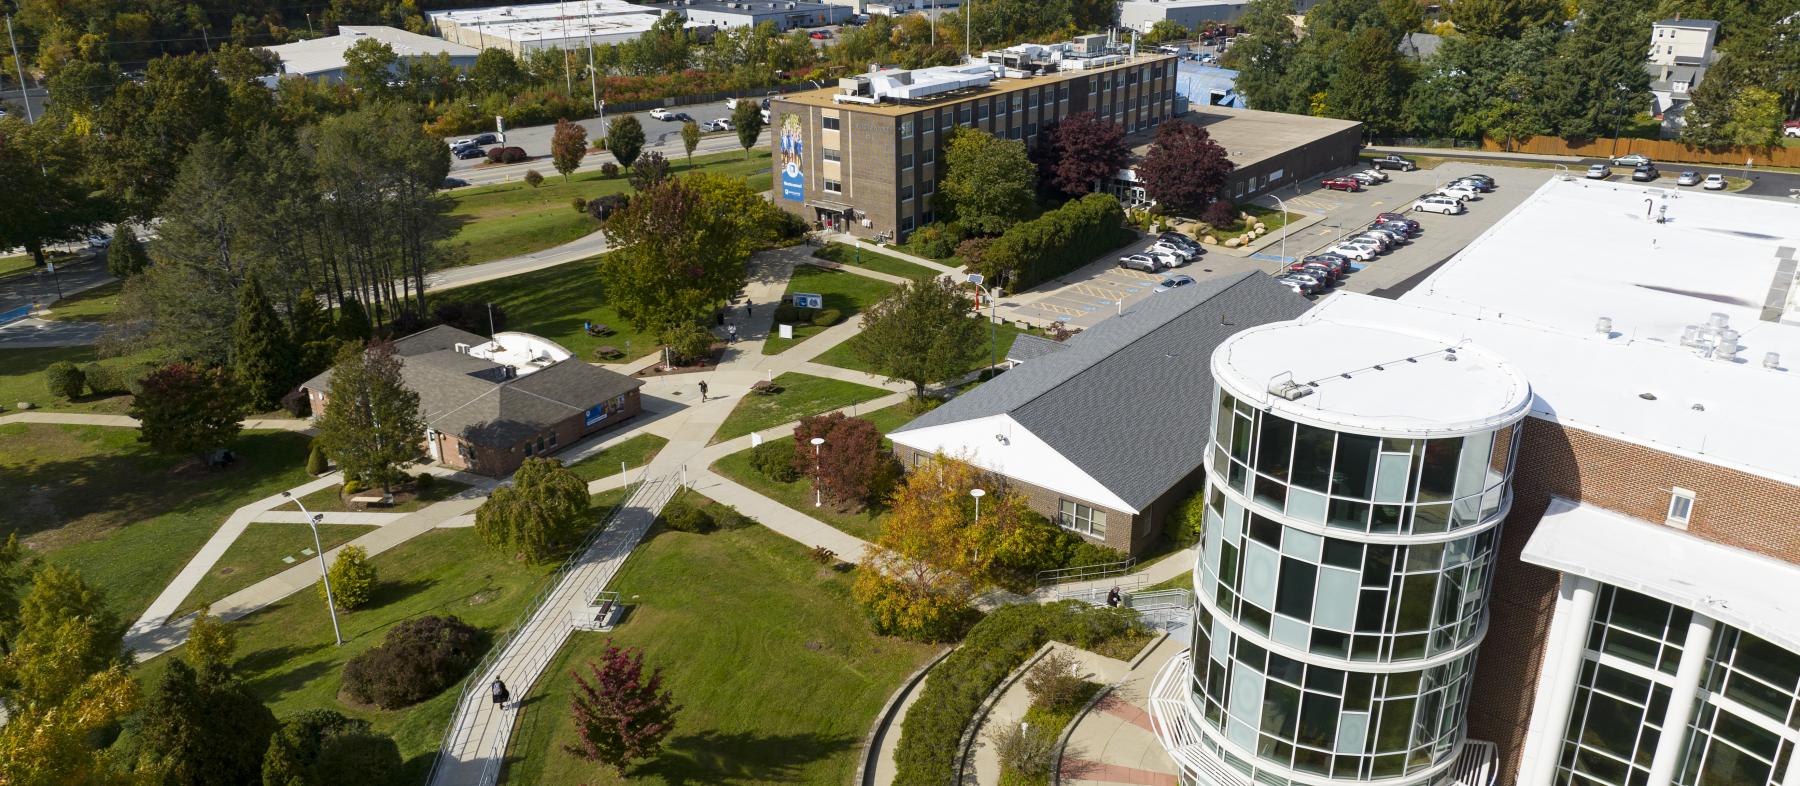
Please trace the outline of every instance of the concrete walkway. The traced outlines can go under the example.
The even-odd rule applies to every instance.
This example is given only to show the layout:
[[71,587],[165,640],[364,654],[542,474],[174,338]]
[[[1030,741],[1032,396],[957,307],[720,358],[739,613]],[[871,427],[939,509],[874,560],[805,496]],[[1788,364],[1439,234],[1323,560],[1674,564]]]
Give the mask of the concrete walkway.
[[[1021,723],[1033,700],[1022,678],[1008,685],[977,731],[973,754],[973,769],[979,786],[998,786],[1001,782],[1001,763],[989,736],[1000,728]],[[1131,669],[1126,662],[1106,657],[1059,642],[1052,642],[1047,646],[1052,650],[1070,654],[1076,659],[1079,671],[1087,680],[1104,685],[1120,681]]]
[[1187,645],[1184,639],[1171,636],[1160,639],[1153,651],[1136,663],[1118,680],[1119,684],[1087,713],[1076,720],[1063,753],[1062,782],[1066,786],[1105,786],[1111,784],[1136,784],[1142,786],[1177,786],[1177,767],[1167,755],[1152,730],[1147,710],[1149,691],[1156,672]]
[[[124,415],[60,412],[31,410],[0,415],[0,425],[12,423],[32,423],[99,426],[127,428],[138,428],[141,424],[135,419]],[[306,433],[313,431],[313,423],[308,420],[280,418],[245,419],[242,424],[246,430],[279,430]]]
[[[383,526],[404,518],[407,513],[381,512],[365,512],[325,512],[312,514],[320,517],[320,523],[374,526]],[[270,510],[255,515],[252,520],[255,523],[276,523],[307,524],[308,516],[297,510],[290,511]]]

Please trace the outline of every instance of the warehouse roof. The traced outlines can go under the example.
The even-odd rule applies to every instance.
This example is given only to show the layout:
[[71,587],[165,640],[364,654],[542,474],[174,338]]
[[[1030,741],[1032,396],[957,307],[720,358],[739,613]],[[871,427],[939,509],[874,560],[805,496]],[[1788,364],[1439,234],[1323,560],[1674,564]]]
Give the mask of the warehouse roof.
[[352,45],[363,40],[374,40],[388,44],[401,59],[444,54],[454,57],[476,57],[480,50],[440,39],[386,26],[347,26],[340,26],[336,35],[265,48],[281,59],[283,71],[289,74],[307,76],[340,70],[345,67],[344,53]]

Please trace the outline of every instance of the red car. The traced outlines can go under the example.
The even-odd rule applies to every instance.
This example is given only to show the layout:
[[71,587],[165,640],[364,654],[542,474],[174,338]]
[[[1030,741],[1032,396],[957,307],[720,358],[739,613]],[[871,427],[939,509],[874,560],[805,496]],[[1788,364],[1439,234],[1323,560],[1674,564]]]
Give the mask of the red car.
[[1362,190],[1361,183],[1354,178],[1346,177],[1324,179],[1319,183],[1323,188],[1331,190],[1339,190],[1349,192],[1357,192]]
[[824,40],[833,38],[832,33],[828,30],[818,30],[810,32],[809,37],[816,40]]

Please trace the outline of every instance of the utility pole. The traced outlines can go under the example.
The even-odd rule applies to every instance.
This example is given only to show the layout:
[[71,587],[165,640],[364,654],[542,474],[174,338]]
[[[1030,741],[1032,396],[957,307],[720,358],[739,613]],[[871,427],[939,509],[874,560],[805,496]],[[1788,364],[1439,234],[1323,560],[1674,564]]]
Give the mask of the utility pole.
[[973,0],[962,0],[962,8],[965,18],[965,51],[966,59],[972,60],[972,6]]
[[586,30],[584,36],[584,45],[588,52],[591,95],[594,108],[597,114],[599,110],[599,100],[597,94],[597,72],[595,60],[594,44],[591,37],[593,31],[591,17],[593,6],[592,0],[583,0],[586,13]]
[[572,75],[571,54],[567,49],[569,37],[567,24],[568,20],[568,15],[566,11],[566,5],[559,3],[559,12],[561,17],[562,35],[562,42],[560,48],[564,56],[565,72],[565,95],[572,95],[573,90],[572,83]]
[[13,31],[10,14],[6,18],[6,24],[17,75],[22,100],[25,106],[28,123],[34,123],[35,119],[27,86]]

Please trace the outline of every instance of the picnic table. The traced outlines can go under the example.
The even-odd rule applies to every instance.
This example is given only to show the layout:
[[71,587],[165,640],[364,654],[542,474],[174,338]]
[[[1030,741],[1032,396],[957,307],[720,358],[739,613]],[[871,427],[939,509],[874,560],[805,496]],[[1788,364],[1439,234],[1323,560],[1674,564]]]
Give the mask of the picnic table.
[[594,353],[597,358],[602,358],[607,359],[614,358],[624,355],[617,347],[609,345],[603,345],[595,348]]
[[611,335],[615,332],[610,326],[600,323],[590,323],[584,323],[585,332],[590,336],[597,337]]

